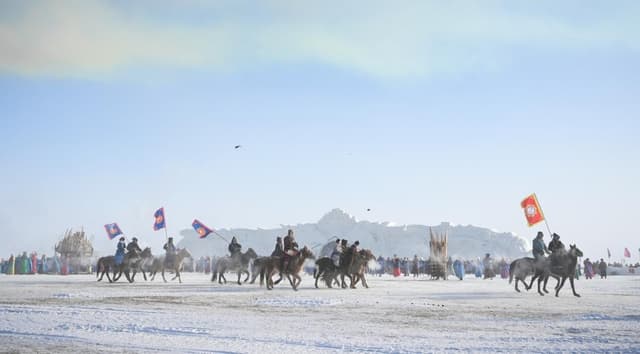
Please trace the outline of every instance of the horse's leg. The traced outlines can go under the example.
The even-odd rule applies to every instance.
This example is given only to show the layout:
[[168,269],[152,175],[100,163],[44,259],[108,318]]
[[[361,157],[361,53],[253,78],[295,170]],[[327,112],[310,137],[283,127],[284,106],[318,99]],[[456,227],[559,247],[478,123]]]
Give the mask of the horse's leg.
[[538,293],[542,296],[546,295],[541,291],[541,284],[543,281],[545,276],[543,275],[538,278],[537,287],[538,285]]
[[563,276],[559,287],[560,288],[556,289],[556,295],[554,296],[558,297],[560,295],[558,295],[560,290],[563,286],[567,278],[568,277]]
[[129,270],[126,270],[124,273],[127,280],[131,283],[133,282],[133,278],[131,278],[129,274]]
[[318,288],[318,280],[323,273],[324,273],[324,269],[319,269],[321,270],[317,270],[317,272],[314,272],[315,278],[315,288]]
[[369,288],[365,278],[365,276],[363,272],[362,275],[360,277],[362,281],[362,283],[365,288]]
[[181,278],[180,272],[179,269],[176,269],[176,276],[178,279],[180,284],[182,283]]
[[238,271],[237,276],[237,281],[238,285],[242,285],[241,281],[242,271]]
[[549,279],[549,275],[547,275],[544,280],[543,287],[543,291],[546,293],[548,293],[548,290],[545,288],[547,288],[547,284]]
[[522,281],[525,283],[526,289],[528,291],[532,288],[534,281],[541,275],[535,272],[531,279],[530,283],[527,287],[526,282]]
[[141,272],[143,275],[144,280],[146,281],[148,280],[146,274],[144,270],[141,270]]
[[576,293],[574,285],[574,279],[571,275],[569,278],[571,287],[572,289],[572,293],[573,291],[574,296],[579,297],[581,296],[577,293]]
[[166,283],[167,281],[165,277],[165,269],[163,266],[161,274],[162,276],[163,281]]
[[245,270],[242,272],[246,274],[245,279],[243,282],[243,283],[247,283],[247,280],[248,282],[250,276],[250,272],[247,270]]

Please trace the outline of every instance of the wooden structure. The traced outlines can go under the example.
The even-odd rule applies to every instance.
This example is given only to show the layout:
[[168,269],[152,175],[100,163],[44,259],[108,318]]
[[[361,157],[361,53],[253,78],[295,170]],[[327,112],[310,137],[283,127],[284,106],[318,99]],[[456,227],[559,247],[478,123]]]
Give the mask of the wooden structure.
[[94,249],[90,241],[86,236],[84,230],[73,232],[73,229],[68,229],[61,240],[55,245],[55,251],[60,254],[63,265],[70,269],[70,272],[77,273],[91,272],[91,257],[93,254]]
[[429,258],[429,265],[427,271],[434,279],[447,279],[448,243],[448,235],[446,232],[442,234],[436,232],[435,234],[430,227]]

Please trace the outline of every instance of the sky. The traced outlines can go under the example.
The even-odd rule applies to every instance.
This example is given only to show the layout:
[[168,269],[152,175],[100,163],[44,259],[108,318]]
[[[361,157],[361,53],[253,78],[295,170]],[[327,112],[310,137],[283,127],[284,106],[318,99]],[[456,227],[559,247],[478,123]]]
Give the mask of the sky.
[[49,254],[66,229],[83,229],[93,238],[96,251],[103,254],[115,251],[115,241],[108,241],[103,225],[116,221],[128,237],[137,236],[142,244],[157,249],[164,243],[165,233],[152,231],[154,210],[165,207],[169,235],[189,228],[194,217],[213,228],[269,228],[316,221],[332,208],[340,208],[361,220],[434,225],[444,221],[486,227],[532,239],[539,229],[549,235],[545,223],[528,228],[519,202],[536,192],[550,228],[567,244],[576,244],[591,258],[606,257],[608,247],[614,260],[620,260],[625,246],[632,251],[634,262],[639,257],[640,235],[637,224],[640,172],[640,22],[640,4],[636,1],[458,1],[354,2],[244,1],[7,1],[0,4],[0,258],[23,251]]

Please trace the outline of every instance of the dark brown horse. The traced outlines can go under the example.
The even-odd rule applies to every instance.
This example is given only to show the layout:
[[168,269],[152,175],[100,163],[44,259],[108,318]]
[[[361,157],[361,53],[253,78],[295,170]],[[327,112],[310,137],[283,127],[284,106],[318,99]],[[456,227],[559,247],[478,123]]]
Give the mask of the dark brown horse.
[[583,256],[582,251],[575,246],[577,245],[570,245],[569,250],[557,255],[554,260],[548,259],[544,262],[544,266],[541,268],[536,270],[536,273],[531,281],[531,285],[535,279],[538,279],[538,291],[540,295],[544,296],[540,289],[541,282],[544,281],[545,287],[549,277],[561,278],[555,288],[555,296],[558,297],[559,292],[568,278],[570,282],[572,290],[574,296],[579,297],[581,296],[575,291],[574,281],[577,264],[577,258]]
[[[139,270],[141,271],[145,280],[147,279],[145,274],[142,270],[142,266],[143,262],[154,259],[153,258],[150,247],[146,247],[141,253],[134,256],[133,254],[128,257],[125,254],[125,259],[118,269],[119,272],[116,277],[115,275],[113,280],[116,281],[121,277],[123,273],[129,282],[134,282],[135,276]],[[131,275],[128,274],[132,271]]]
[[268,290],[272,290],[274,285],[272,277],[276,273],[282,273],[290,282],[293,289],[297,291],[298,287],[301,282],[301,278],[299,274],[301,271],[306,260],[315,258],[311,250],[306,246],[299,251],[297,255],[292,256],[286,268],[283,267],[280,257],[272,257],[265,265],[264,269],[266,281],[266,286]]
[[335,264],[331,258],[327,257],[323,257],[316,261],[316,269],[314,270],[315,286],[318,289],[318,281],[321,277],[325,282],[328,288],[332,288],[333,283],[336,283],[336,285],[340,286],[340,282],[338,278],[340,274],[339,269]]
[[[133,279],[130,277],[129,272],[130,266],[141,260],[141,256],[137,254],[129,252],[125,254],[121,263],[117,265],[115,261],[115,256],[110,256],[102,257],[98,260],[96,268],[97,272],[96,276],[100,275],[97,281],[101,281],[105,273],[110,283],[117,281],[121,276],[124,272],[126,278],[129,282],[133,282]],[[113,271],[113,279],[109,275],[109,271]]]

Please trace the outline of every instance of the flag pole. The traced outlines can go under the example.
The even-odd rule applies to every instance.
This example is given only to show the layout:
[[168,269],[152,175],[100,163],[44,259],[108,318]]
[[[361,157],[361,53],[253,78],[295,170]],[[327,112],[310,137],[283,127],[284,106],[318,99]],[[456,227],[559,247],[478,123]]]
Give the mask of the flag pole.
[[540,209],[540,212],[542,216],[549,233],[549,236],[553,235],[552,234],[551,230],[548,223],[547,219],[543,212],[542,207],[535,193],[533,193],[533,195],[537,204]]
[[217,232],[214,230],[212,230],[212,232],[223,240],[228,243],[229,241]]

